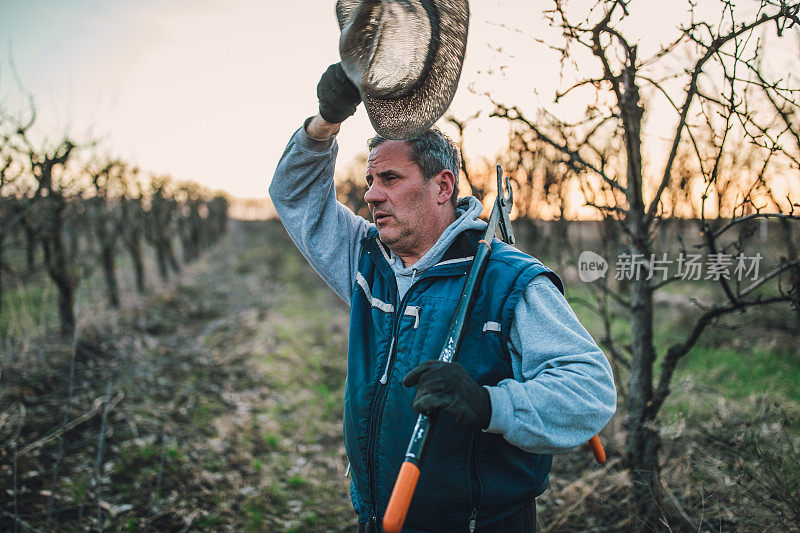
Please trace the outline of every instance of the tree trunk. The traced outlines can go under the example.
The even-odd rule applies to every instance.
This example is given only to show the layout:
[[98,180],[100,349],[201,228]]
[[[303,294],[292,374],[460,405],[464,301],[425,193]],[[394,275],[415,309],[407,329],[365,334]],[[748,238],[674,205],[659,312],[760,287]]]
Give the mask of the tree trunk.
[[182,251],[182,255],[184,264],[190,264],[196,257],[192,235],[192,221],[189,214],[185,217],[179,217],[177,227]]
[[101,254],[104,273],[107,289],[107,295],[110,307],[118,308],[120,303],[119,290],[115,269],[115,260],[113,248],[112,246],[103,245]]
[[74,285],[67,261],[66,250],[61,235],[58,231],[48,236],[44,241],[45,260],[48,273],[56,286],[58,293],[58,304],[60,319],[60,331],[63,336],[68,336],[73,332],[75,324],[74,305]]
[[2,316],[3,304],[3,269],[4,271],[3,262],[3,255],[4,235],[0,234],[0,316]]
[[550,252],[554,254],[556,261],[560,268],[564,269],[567,251],[564,243],[568,242],[569,227],[569,223],[564,217],[564,212],[562,208],[561,216],[552,222],[553,234],[550,243],[552,247]]
[[[787,260],[795,263],[798,259],[798,253],[795,240],[790,222],[784,218],[780,218],[779,222],[781,229],[787,256]],[[800,337],[800,304],[794,309],[794,334]],[[800,284],[800,269],[794,267],[791,277],[796,284]]]
[[[656,356],[653,341],[653,291],[644,269],[637,268],[630,286],[631,354],[632,352],[627,409],[626,428],[628,432],[626,446],[628,465],[631,477],[634,513],[637,519],[636,529],[650,531],[658,528],[661,504],[658,459],[658,452],[660,445],[658,428],[655,422],[655,412],[652,407],[653,391],[653,367]],[[649,227],[646,218],[640,189],[629,196],[632,206],[628,213],[630,233],[633,240],[631,252],[649,259],[651,247]]]
[[24,230],[26,241],[26,262],[27,270],[29,274],[33,273],[35,269],[35,264],[36,238],[34,230],[31,226],[24,224]]
[[72,286],[67,280],[59,278],[59,280],[55,280],[58,292],[58,303],[60,319],[60,331],[62,335],[66,337],[72,334],[75,326],[74,303],[74,290]]
[[164,237],[164,243],[166,255],[167,260],[169,265],[174,273],[180,273],[181,268],[176,258],[172,244],[168,237]]
[[161,240],[157,240],[155,244],[156,254],[158,267],[160,276],[165,281],[169,278],[169,273],[167,263],[167,253],[163,244]]
[[138,294],[145,294],[145,278],[144,267],[140,253],[133,258],[135,271],[136,283],[136,289]]
[[[648,531],[658,529],[661,501],[657,452],[659,447],[659,435],[652,406],[653,388],[653,366],[655,359],[655,351],[653,343],[653,291],[646,273],[636,268],[630,287],[631,350],[632,354],[626,421],[628,433],[626,445],[627,458],[632,484],[634,512],[637,519],[636,528]],[[651,225],[646,214],[643,193],[643,179],[641,149],[641,123],[644,110],[639,104],[639,89],[635,82],[635,51],[630,64],[623,73],[624,91],[619,105],[624,126],[625,144],[627,160],[627,192],[628,207],[627,216],[631,241],[631,254],[637,254],[648,262],[652,248]]]
[[125,248],[133,263],[136,282],[136,289],[139,294],[145,293],[145,273],[144,264],[142,256],[142,247],[146,225],[147,222],[139,199],[123,199],[121,203],[122,237],[122,241]]
[[655,423],[651,400],[653,394],[652,381],[655,356],[652,337],[653,331],[652,313],[653,309],[652,290],[648,282],[643,279],[635,280],[630,287],[631,307],[632,357],[627,405],[627,416],[626,425],[628,433],[626,445],[626,450],[632,484],[634,509],[642,529],[649,530],[655,528],[658,522],[660,503],[658,452],[660,446],[658,429]]
[[198,204],[195,203],[191,205],[190,228],[190,233],[192,249],[192,257],[195,261],[200,255],[203,247],[202,245],[203,219],[200,217]]
[[131,236],[126,242],[126,248],[132,260],[134,268],[136,280],[136,289],[139,294],[143,294],[145,291],[145,274],[144,265],[142,257],[140,236]]
[[69,230],[70,239],[69,241],[70,257],[76,258],[80,256],[80,233],[77,226],[78,224],[76,223],[71,225],[72,226]]

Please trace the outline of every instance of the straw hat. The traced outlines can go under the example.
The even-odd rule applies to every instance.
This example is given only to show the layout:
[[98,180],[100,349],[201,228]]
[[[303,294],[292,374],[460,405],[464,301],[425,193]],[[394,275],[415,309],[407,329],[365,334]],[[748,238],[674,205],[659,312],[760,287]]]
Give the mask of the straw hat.
[[377,133],[389,139],[409,139],[417,136],[427,129],[444,114],[454,96],[460,75],[466,47],[469,16],[468,0],[337,0],[336,13],[341,32],[340,51],[344,71],[359,90],[372,124]]

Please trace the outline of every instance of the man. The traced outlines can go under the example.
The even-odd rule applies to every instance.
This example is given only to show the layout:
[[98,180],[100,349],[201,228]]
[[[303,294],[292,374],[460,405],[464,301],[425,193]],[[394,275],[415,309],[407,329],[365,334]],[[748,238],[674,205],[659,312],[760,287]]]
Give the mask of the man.
[[354,113],[361,97],[337,63],[324,73],[317,88],[320,110],[293,135],[278,165],[269,192],[279,216],[299,249],[329,286],[351,306],[351,316],[344,421],[345,446],[351,465],[351,498],[359,519],[359,531],[378,531],[418,412],[426,412],[436,419],[426,459],[405,524],[407,531],[535,531],[535,497],[545,490],[553,454],[583,444],[603,428],[615,411],[616,396],[610,364],[564,300],[560,279],[538,261],[497,239],[455,363],[437,361],[476,246],[487,224],[478,218],[483,206],[471,196],[456,202],[460,163],[458,152],[442,133],[434,128],[407,142],[373,137],[365,176],[369,189],[365,195],[375,223],[364,220],[336,201],[333,177],[340,124]]

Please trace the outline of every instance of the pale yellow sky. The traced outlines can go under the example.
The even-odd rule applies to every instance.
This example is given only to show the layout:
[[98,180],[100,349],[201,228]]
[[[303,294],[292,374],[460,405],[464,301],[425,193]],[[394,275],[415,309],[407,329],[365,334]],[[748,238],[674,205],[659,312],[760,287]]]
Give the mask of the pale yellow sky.
[[[97,0],[0,0],[0,97],[7,108],[20,109],[20,97],[9,68],[9,45],[22,82],[35,96],[39,111],[39,134],[55,137],[67,130],[79,140],[101,138],[102,151],[131,160],[147,171],[166,173],[242,197],[264,197],[273,170],[289,136],[306,117],[316,112],[315,86],[328,64],[338,60],[338,33],[333,0],[297,0],[290,2],[243,0],[120,0],[112,2]],[[559,82],[557,53],[534,41],[535,37],[558,43],[558,34],[546,26],[542,12],[551,2],[524,0],[473,0],[468,50],[461,81],[450,111],[461,118],[480,110],[487,114],[491,107],[483,92],[490,91],[497,100],[520,106],[530,112],[545,104],[570,119],[583,109],[574,99],[556,109],[550,102]],[[686,20],[686,3],[641,1],[630,3],[631,16],[622,27],[640,46],[640,57],[648,55],[676,35],[675,27]],[[506,142],[507,124],[497,119],[482,119],[470,129],[467,146],[469,156],[493,155]],[[356,116],[346,122],[339,137],[341,165],[363,149],[372,131],[362,106]],[[652,111],[654,127],[648,134],[655,144],[671,122],[671,113],[663,106]],[[700,10],[717,11],[718,0],[700,0]],[[574,0],[569,4],[579,11],[592,3]],[[591,73],[598,65],[589,58],[582,64]]]

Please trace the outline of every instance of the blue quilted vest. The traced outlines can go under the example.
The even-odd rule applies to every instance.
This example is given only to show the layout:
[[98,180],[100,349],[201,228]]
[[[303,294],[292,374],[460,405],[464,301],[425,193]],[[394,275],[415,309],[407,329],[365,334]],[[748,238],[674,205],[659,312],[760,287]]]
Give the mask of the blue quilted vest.
[[[362,242],[357,278],[352,295],[344,418],[344,442],[351,465],[351,499],[361,522],[382,519],[417,417],[411,406],[416,389],[402,385],[404,375],[423,361],[438,358],[467,275],[480,232],[471,231],[460,234],[439,263],[422,274],[398,303],[395,276],[388,262],[388,251],[372,230]],[[443,412],[437,416],[419,481],[406,521],[406,530],[465,531],[471,518],[476,518],[478,527],[509,516],[546,489],[553,456],[529,453],[507,442],[501,435],[463,428]],[[457,360],[480,385],[493,385],[513,375],[507,343],[515,306],[532,278],[546,274],[563,293],[560,279],[536,259],[495,238],[481,287],[467,325]]]

